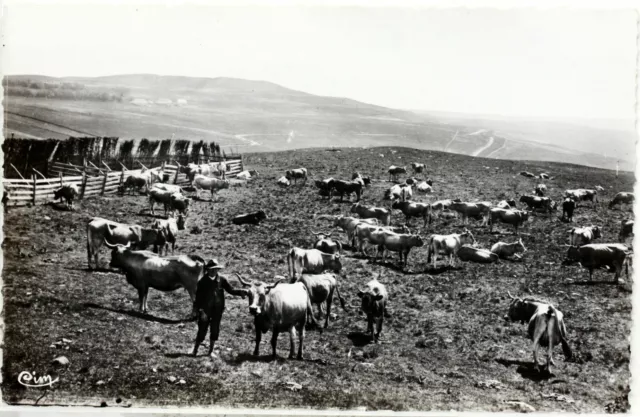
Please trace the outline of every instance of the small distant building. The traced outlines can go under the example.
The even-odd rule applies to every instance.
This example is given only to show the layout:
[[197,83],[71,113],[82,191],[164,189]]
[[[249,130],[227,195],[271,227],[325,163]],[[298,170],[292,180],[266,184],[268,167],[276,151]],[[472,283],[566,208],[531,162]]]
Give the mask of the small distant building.
[[161,98],[156,101],[156,104],[165,105],[170,105],[172,104],[172,100],[165,98]]
[[186,106],[188,104],[186,99],[177,99],[176,104],[179,106]]
[[146,106],[150,103],[145,99],[141,98],[136,98],[131,101],[131,104],[142,106]]

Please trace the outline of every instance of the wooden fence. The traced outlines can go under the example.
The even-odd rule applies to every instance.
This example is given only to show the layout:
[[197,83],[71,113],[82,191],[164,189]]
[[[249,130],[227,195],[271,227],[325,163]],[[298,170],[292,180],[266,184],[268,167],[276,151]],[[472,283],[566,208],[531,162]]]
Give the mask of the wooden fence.
[[[56,162],[51,165],[48,173],[51,178],[38,178],[35,173],[28,179],[3,179],[3,185],[7,194],[6,206],[19,206],[45,204],[54,200],[54,192],[63,184],[76,184],[80,193],[79,198],[116,193],[119,187],[129,176],[142,173],[141,169],[133,170],[109,171],[105,166],[103,170],[97,167],[81,166]],[[189,184],[186,174],[178,172],[178,165],[164,164],[164,173],[169,175],[167,183],[176,184]],[[241,159],[237,160],[226,161],[228,168],[226,176],[232,178],[243,170],[243,164]]]

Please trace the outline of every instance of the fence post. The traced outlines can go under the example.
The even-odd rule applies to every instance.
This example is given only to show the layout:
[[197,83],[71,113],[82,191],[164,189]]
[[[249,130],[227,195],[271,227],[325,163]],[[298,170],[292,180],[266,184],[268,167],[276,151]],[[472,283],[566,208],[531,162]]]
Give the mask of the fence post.
[[87,177],[86,170],[85,168],[82,172],[82,180],[80,196],[79,198],[82,199],[84,198],[87,181]]
[[100,194],[101,196],[104,195],[106,186],[108,173],[106,172],[104,172],[104,177],[102,187],[101,194]]
[[124,183],[124,177],[125,169],[123,165],[121,172],[120,182],[120,186],[122,186]]
[[180,172],[179,168],[180,168],[179,164],[177,167],[176,165],[176,173],[174,177],[174,184],[177,184],[178,182],[178,176]]
[[63,184],[63,177],[62,172],[59,172],[60,185],[62,188]]
[[35,207],[36,204],[36,192],[37,188],[36,181],[36,177],[35,173],[32,174],[33,188],[33,193],[32,202]]

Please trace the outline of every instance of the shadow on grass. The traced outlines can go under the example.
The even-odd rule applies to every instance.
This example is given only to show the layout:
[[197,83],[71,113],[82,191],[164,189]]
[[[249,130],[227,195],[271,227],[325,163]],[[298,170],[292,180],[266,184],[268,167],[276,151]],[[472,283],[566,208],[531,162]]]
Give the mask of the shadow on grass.
[[167,219],[169,215],[153,214],[148,211],[148,209],[143,209],[137,214],[140,216],[141,216],[158,219]]
[[57,211],[63,211],[65,212],[70,211],[74,211],[68,208],[67,208],[66,204],[62,202],[57,203],[55,202],[50,202],[46,204],[49,206],[53,209]]
[[606,284],[613,285],[617,284],[617,280],[613,281],[609,280],[594,280],[588,281],[576,281],[569,284],[570,285],[586,286],[595,285]]
[[462,265],[458,267],[453,267],[446,265],[441,265],[441,266],[434,268],[432,266],[425,269],[424,273],[428,275],[439,275],[449,271],[458,271],[463,269]]
[[[274,360],[273,356],[269,354],[265,355],[261,355],[255,356],[252,354],[244,352],[245,353],[240,353],[234,357],[224,361],[229,365],[234,366],[239,366],[246,362],[258,363],[256,362],[266,363],[273,362]],[[278,356],[274,359],[279,362],[284,362],[285,359]]]
[[175,319],[168,319],[160,317],[156,317],[151,315],[147,313],[142,313],[138,311],[132,311],[128,310],[116,309],[99,305],[94,303],[84,303],[83,307],[104,310],[126,315],[136,318],[140,318],[148,321],[155,322],[163,324],[177,324],[190,322],[195,321],[195,318]]
[[512,365],[518,365],[516,371],[524,378],[534,381],[539,381],[548,380],[556,375],[546,371],[542,370],[538,371],[534,369],[534,363],[526,361],[505,359],[500,358],[495,361],[509,368]]
[[355,331],[357,332],[352,332],[347,335],[347,336],[352,342],[354,346],[358,347],[362,347],[372,343],[373,339],[373,335],[364,333],[360,331]]
[[[170,358],[178,358],[185,357],[196,358],[196,356],[194,356],[190,353],[182,352],[167,352],[163,354],[165,355],[163,356]],[[206,355],[198,355],[200,356],[204,356],[208,357],[208,355],[204,354]]]
[[[409,268],[405,269],[404,268],[404,267],[396,264],[392,262],[385,262],[379,261],[377,265],[389,268],[397,272],[399,272],[405,275],[416,275],[424,273],[421,271],[416,271]],[[371,262],[372,265],[375,262]]]

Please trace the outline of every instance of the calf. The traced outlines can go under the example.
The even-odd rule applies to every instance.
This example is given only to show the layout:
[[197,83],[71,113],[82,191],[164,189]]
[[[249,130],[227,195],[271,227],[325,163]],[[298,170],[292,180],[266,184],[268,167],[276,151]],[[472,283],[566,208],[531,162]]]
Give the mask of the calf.
[[263,210],[259,210],[259,211],[252,213],[237,215],[232,219],[232,223],[236,225],[251,224],[256,225],[267,218],[266,214]]
[[526,223],[529,217],[529,212],[513,209],[509,209],[507,210],[499,208],[494,208],[490,210],[489,222],[490,228],[490,232],[492,232],[494,223],[499,220],[500,222],[513,225],[514,227],[514,233],[518,235],[518,228]]
[[565,198],[562,204],[563,211],[562,218],[563,221],[565,218],[570,222],[574,221],[573,220],[573,215],[576,205],[575,201],[569,197]]
[[436,269],[437,255],[442,252],[445,256],[449,256],[449,265],[453,267],[454,265],[454,259],[463,243],[473,242],[474,246],[476,243],[474,236],[469,230],[465,229],[463,233],[444,235],[431,235],[428,240],[427,263],[431,262],[431,257],[433,254],[433,267]]
[[[319,310],[325,312],[325,319],[324,328],[328,327],[331,312],[331,308],[334,292],[335,291],[342,308],[344,311],[348,311],[344,301],[339,292],[337,280],[334,274],[317,274],[313,275],[303,274],[298,278],[298,282],[302,282],[307,290],[311,303],[318,305]],[[326,304],[326,313],[322,307],[325,302]]]
[[527,250],[523,243],[521,237],[517,242],[509,243],[502,242],[498,242],[491,247],[491,252],[496,254],[499,258],[506,259],[513,256],[517,259],[521,259],[521,255],[518,255],[518,253],[525,253]]
[[498,255],[486,249],[476,248],[468,245],[464,245],[459,248],[457,255],[459,259],[464,262],[489,263],[494,263],[498,261]]
[[302,179],[304,180],[304,184],[306,184],[307,178],[307,169],[305,168],[300,168],[298,169],[286,170],[285,175],[286,179],[290,181],[292,178],[297,185],[297,179]]
[[601,227],[595,226],[589,226],[580,228],[574,227],[569,231],[570,239],[570,245],[578,247],[591,243],[596,239],[602,237]]
[[392,204],[392,209],[399,210],[405,215],[405,224],[408,226],[411,217],[415,217],[422,218],[424,222],[423,227],[427,227],[427,222],[431,223],[432,220],[431,215],[431,206],[427,203],[412,203],[404,201],[397,201]]
[[361,202],[352,205],[350,212],[358,214],[362,218],[375,218],[379,220],[382,225],[389,226],[391,218],[391,213],[388,209],[384,208],[374,207],[368,207],[361,204]]
[[[388,297],[387,291],[384,285],[375,279],[367,282],[366,289],[358,291],[357,295],[361,300],[361,310],[367,315],[367,334],[372,334],[374,343],[378,344],[382,328]],[[376,326],[375,333],[374,330],[374,322]]]
[[580,262],[581,266],[589,270],[589,279],[591,282],[594,269],[603,267],[607,267],[615,273],[614,282],[618,280],[621,274],[623,263],[626,267],[626,274],[628,279],[628,264],[626,263],[627,257],[631,254],[629,250],[625,245],[619,244],[589,244],[579,247],[572,246],[568,248],[567,259],[570,262],[576,261]]
[[566,361],[572,358],[572,353],[566,339],[566,330],[562,313],[550,304],[531,298],[526,298],[522,299],[514,297],[509,294],[512,299],[505,320],[515,322],[528,323],[528,336],[533,342],[533,354],[534,368],[539,372],[539,366],[537,354],[540,346],[547,347],[547,360],[545,369],[548,373],[551,364],[555,365],[553,358],[553,348],[559,344],[561,344]]
[[634,195],[633,193],[627,192],[620,192],[615,195],[614,199],[610,202],[609,207],[609,209],[612,209],[615,205],[622,204],[633,204],[634,200],[635,200]]
[[59,200],[64,199],[66,204],[67,209],[73,210],[73,201],[76,196],[79,195],[79,192],[76,184],[66,183],[68,184],[63,184],[60,188],[54,191],[54,200]]
[[297,276],[305,272],[314,274],[318,274],[328,270],[338,273],[342,270],[342,266],[341,259],[339,254],[328,254],[316,249],[305,250],[300,248],[294,247],[287,253],[287,260],[289,276],[294,282]]

